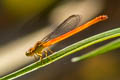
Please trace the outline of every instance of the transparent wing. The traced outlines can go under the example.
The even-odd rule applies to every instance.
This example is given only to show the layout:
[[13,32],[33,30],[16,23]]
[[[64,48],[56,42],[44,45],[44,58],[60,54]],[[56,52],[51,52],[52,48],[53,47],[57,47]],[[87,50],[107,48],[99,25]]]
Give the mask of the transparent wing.
[[54,32],[52,32],[43,38],[41,41],[45,42],[57,37],[61,35],[66,33],[67,32],[68,32],[76,27],[78,27],[80,24],[80,15],[73,15],[69,17],[62,23],[54,30],[52,31]]

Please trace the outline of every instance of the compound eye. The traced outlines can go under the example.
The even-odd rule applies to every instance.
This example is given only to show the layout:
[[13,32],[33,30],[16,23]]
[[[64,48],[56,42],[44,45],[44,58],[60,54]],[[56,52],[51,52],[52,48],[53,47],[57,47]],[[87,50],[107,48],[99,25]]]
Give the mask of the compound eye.
[[26,56],[29,56],[29,53],[26,52]]
[[30,56],[31,55],[31,51],[29,49],[26,53],[26,56]]

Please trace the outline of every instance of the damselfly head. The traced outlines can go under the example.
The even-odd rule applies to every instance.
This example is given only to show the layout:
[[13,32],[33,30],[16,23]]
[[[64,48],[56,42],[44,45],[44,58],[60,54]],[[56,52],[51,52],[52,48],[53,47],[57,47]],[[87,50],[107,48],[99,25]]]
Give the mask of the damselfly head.
[[25,56],[32,56],[30,52],[27,51],[25,54],[27,55]]
[[31,47],[25,54],[27,55],[25,56],[33,56],[34,55],[33,50]]
[[43,44],[43,42],[39,41],[34,45],[35,46],[31,48],[26,52],[26,56],[34,56],[34,54],[39,53],[44,49],[42,48],[44,48],[42,44]]

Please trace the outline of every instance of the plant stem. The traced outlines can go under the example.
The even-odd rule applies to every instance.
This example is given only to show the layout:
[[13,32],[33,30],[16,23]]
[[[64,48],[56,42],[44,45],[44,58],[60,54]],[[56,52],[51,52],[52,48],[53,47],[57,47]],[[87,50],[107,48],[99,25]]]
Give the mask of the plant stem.
[[72,54],[85,48],[87,48],[87,47],[92,45],[103,41],[106,40],[116,37],[120,36],[120,28],[116,28],[118,29],[112,29],[114,30],[107,31],[103,33],[101,33],[97,35],[91,37],[78,42],[67,47],[59,51],[58,51],[48,57],[52,60],[47,59],[49,58],[45,58],[41,61],[43,62],[38,61],[34,62],[34,63],[23,68],[17,71],[7,75],[1,78],[0,79],[3,80],[14,79],[21,76],[33,71],[43,67],[56,61],[63,58],[68,55]]

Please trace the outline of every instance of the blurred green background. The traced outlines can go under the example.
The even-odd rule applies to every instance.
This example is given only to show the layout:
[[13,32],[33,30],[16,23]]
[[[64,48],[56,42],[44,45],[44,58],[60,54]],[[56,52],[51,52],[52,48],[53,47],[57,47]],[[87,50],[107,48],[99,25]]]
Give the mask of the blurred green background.
[[[104,14],[108,15],[109,19],[103,22],[96,24],[92,27],[85,30],[76,35],[61,42],[51,47],[53,51],[56,51],[69,45],[78,41],[99,33],[105,31],[115,28],[120,26],[120,4],[119,6],[120,1],[118,0],[112,1],[114,0],[1,0],[0,3],[0,62],[1,60],[0,67],[0,77],[10,73],[30,64],[34,62],[34,58],[25,56],[25,52],[31,47],[38,41],[40,40],[49,33],[68,17],[73,14],[77,14],[81,15],[81,21],[80,23],[82,24],[91,19],[99,15]],[[120,80],[120,54],[120,50],[119,49],[111,52],[107,54],[95,57],[94,58],[75,63],[73,63],[69,60],[74,57],[86,53],[99,47],[111,41],[110,39],[110,41],[106,41],[92,46],[88,48],[76,53],[56,62],[49,65],[41,69],[35,71],[14,80]]]

